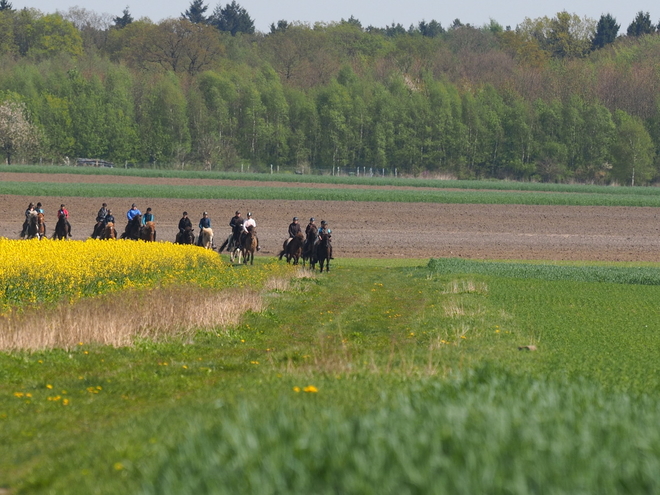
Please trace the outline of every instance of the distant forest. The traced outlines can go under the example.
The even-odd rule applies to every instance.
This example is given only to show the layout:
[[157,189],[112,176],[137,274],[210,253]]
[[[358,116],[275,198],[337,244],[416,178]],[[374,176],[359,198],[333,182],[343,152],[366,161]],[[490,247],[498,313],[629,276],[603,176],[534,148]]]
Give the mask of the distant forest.
[[595,20],[562,11],[553,17],[526,19],[517,26],[463,24],[458,18],[446,26],[435,20],[414,25],[364,26],[354,17],[335,23],[303,24],[281,20],[272,24],[268,33],[256,32],[250,14],[235,1],[212,9],[201,0],[183,6],[181,16],[155,23],[146,18],[134,20],[128,8],[114,18],[76,7],[64,12],[46,14],[34,9],[15,10],[7,0],[0,0],[0,144],[4,163],[75,163],[76,158],[95,158],[123,165],[220,170],[270,170],[333,173],[368,170],[376,174],[425,175],[466,178],[637,185],[660,182],[660,31],[646,11],[621,24],[609,14]]

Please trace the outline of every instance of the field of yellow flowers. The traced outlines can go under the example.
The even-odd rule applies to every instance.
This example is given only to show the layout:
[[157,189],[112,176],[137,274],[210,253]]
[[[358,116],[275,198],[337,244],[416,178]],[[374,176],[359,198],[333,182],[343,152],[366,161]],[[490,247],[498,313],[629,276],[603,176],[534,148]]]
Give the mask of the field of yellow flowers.
[[263,265],[255,270],[236,270],[222,260],[217,253],[194,246],[177,245],[169,243],[147,243],[140,241],[106,241],[94,240],[61,242],[43,239],[27,241],[0,238],[0,312],[4,313],[11,309],[46,303],[73,302],[80,299],[128,289],[142,289],[191,284],[202,288],[221,289],[229,287],[258,287],[268,278],[285,271],[285,267],[274,265]]

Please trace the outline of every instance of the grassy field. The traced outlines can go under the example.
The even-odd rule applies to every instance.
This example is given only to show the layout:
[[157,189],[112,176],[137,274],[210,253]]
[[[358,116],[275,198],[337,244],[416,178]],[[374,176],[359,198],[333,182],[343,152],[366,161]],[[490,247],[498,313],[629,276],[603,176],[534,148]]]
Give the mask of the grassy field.
[[[261,310],[249,312],[236,325],[201,327],[188,336],[136,340],[132,346],[114,347],[82,342],[71,350],[14,351],[0,354],[0,485],[19,493],[571,493],[654,493],[660,491],[660,430],[657,425],[660,411],[660,320],[657,313],[659,265],[644,265],[650,276],[640,278],[640,268],[626,264],[563,264],[468,262],[462,260],[402,261],[337,259],[333,273],[295,279],[287,288],[262,291],[265,304]],[[518,350],[533,344],[537,351]]]
[[582,192],[563,192],[549,193],[541,191],[522,192],[517,190],[452,190],[444,189],[402,190],[329,188],[217,186],[94,184],[80,183],[33,183],[8,181],[0,183],[0,194],[67,197],[130,198],[143,197],[147,198],[277,200],[354,201],[439,203],[448,204],[510,204],[535,205],[604,206],[660,207],[660,196],[655,188],[634,188],[640,191],[621,188],[604,189],[598,193]]

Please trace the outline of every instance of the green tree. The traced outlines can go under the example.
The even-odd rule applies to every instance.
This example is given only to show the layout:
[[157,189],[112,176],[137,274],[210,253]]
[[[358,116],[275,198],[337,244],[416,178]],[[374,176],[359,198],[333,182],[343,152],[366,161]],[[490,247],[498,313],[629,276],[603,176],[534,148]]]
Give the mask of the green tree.
[[13,11],[13,5],[7,0],[0,0],[0,12],[5,11]]
[[651,21],[650,16],[648,12],[639,11],[636,16],[627,29],[627,35],[630,37],[639,37],[646,34],[651,34],[655,32],[655,27]]
[[592,39],[592,50],[600,49],[609,44],[615,41],[619,31],[620,25],[616,23],[616,19],[609,14],[601,15],[601,16],[596,27],[596,31]]
[[616,129],[611,149],[612,161],[612,167],[611,174],[612,178],[622,184],[628,184],[632,185],[648,183],[653,177],[656,172],[653,167],[654,151],[652,140],[640,119],[629,115],[621,110],[617,110],[614,115],[614,121],[616,125]]
[[204,4],[204,0],[193,0],[191,3],[189,8],[182,14],[182,18],[186,19],[192,23],[197,24],[205,24],[209,21],[204,14],[207,10],[208,6]]
[[232,0],[232,3],[222,7],[218,5],[210,18],[210,23],[221,31],[228,32],[233,36],[239,33],[253,34],[255,32],[254,23],[246,9],[242,7],[234,0]]

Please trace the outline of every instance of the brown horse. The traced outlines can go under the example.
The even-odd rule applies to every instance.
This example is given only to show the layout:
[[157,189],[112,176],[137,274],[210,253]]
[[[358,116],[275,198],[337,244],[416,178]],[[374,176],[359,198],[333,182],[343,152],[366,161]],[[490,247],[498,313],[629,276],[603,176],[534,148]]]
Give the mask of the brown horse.
[[315,246],[318,239],[318,228],[314,225],[309,225],[310,228],[308,232],[304,243],[302,252],[303,266],[305,266],[305,262],[308,261],[312,267],[315,262]]
[[300,232],[292,238],[286,240],[283,245],[283,249],[279,255],[279,259],[282,260],[283,256],[287,255],[286,256],[287,263],[291,263],[290,262],[292,258],[294,261],[293,265],[297,265],[302,254],[304,239],[302,232]]
[[318,262],[321,274],[323,272],[324,264],[325,263],[326,272],[329,272],[330,266],[330,261],[332,258],[332,246],[330,242],[331,234],[324,234],[326,235],[320,236],[319,241],[315,248],[315,253],[311,261],[310,260],[312,270],[314,270],[316,262]]
[[[241,254],[243,258],[243,262],[247,265],[248,259],[253,266],[254,257],[254,253],[256,250],[258,245],[258,241],[255,230],[253,226],[250,226],[247,228],[248,232],[243,236],[241,246]],[[239,261],[240,264],[240,258]]]
[[40,240],[46,237],[46,230],[45,217],[43,213],[38,213],[37,216],[37,236]]
[[115,227],[113,222],[108,222],[106,226],[103,229],[100,234],[100,239],[105,240],[113,239],[114,241],[117,237],[117,235]]
[[149,242],[155,242],[156,238],[156,233],[155,222],[149,221],[140,229],[139,236],[140,239]]

